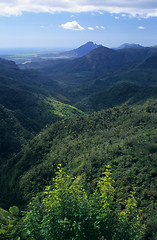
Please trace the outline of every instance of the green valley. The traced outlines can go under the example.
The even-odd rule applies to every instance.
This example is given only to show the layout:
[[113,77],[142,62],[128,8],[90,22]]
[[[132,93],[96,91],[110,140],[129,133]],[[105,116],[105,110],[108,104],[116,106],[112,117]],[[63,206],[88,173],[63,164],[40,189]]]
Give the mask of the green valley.
[[[39,238],[44,239],[61,239],[66,240],[79,239],[89,239],[97,240],[102,239],[113,240],[156,240],[157,228],[157,214],[156,210],[157,196],[157,97],[157,48],[153,47],[147,48],[139,46],[125,47],[121,49],[110,49],[90,42],[85,45],[66,53],[69,59],[48,59],[17,66],[13,61],[0,59],[0,193],[0,239],[18,240],[23,239],[34,240]],[[114,225],[111,224],[111,219],[114,219]],[[53,227],[57,231],[52,231]]]

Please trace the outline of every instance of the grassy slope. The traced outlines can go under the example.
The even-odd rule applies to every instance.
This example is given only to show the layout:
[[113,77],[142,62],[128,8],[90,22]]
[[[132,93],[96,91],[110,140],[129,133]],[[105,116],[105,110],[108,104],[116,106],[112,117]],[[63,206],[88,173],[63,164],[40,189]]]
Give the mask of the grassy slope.
[[157,114],[156,101],[151,101],[142,106],[130,107],[124,106],[111,109],[97,113],[88,116],[71,118],[60,122],[53,125],[31,141],[16,158],[13,159],[4,170],[7,174],[2,177],[7,189],[9,184],[9,194],[2,186],[1,193],[1,203],[7,194],[12,203],[20,204],[24,201],[28,201],[31,195],[41,190],[50,182],[58,163],[61,163],[70,174],[80,176],[90,189],[94,188],[94,183],[104,169],[106,164],[112,165],[113,177],[118,190],[121,197],[125,196],[136,186],[137,197],[139,206],[143,211],[143,218],[150,228],[155,224],[155,207],[157,194],[156,189],[156,179],[157,173],[156,169],[157,149],[157,144],[156,140],[157,132]]

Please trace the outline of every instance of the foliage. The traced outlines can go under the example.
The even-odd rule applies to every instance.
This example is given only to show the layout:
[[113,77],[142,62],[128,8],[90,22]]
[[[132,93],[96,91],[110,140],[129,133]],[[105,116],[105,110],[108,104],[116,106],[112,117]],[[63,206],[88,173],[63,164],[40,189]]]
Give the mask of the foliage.
[[[104,68],[106,52],[113,64],[121,64],[122,62],[111,56],[115,51],[101,48],[89,55],[73,62],[68,61],[51,69],[59,84],[54,81],[51,77],[47,77],[40,72],[30,71],[22,71],[12,62],[0,60],[0,116],[1,120],[0,127],[0,192],[0,205],[6,209],[13,205],[24,207],[33,195],[43,190],[45,186],[50,184],[57,165],[60,161],[70,176],[81,176],[83,182],[88,193],[94,191],[95,184],[106,164],[112,165],[114,182],[115,186],[120,188],[118,194],[120,198],[124,199],[135,186],[138,208],[143,210],[142,217],[147,226],[145,239],[154,239],[155,235],[157,187],[156,183],[157,169],[156,165],[157,153],[157,115],[156,100],[150,100],[142,106],[125,106],[117,107],[89,115],[69,118],[75,114],[79,116],[83,113],[73,107],[56,101],[61,98],[64,102],[73,104],[79,103],[87,111],[99,110],[111,106],[125,104],[140,103],[151,96],[156,98],[156,72],[157,56],[152,57],[140,64],[123,68],[113,72],[105,72],[107,67],[112,68],[110,64]],[[135,62],[152,54],[151,49],[144,49],[146,56],[141,49],[133,55],[129,55],[132,50],[120,51],[125,62],[131,59]],[[43,128],[47,128],[32,140],[26,141]],[[57,122],[49,127],[46,124]],[[64,119],[58,123],[58,119]]]
[[70,176],[81,176],[86,189],[91,193],[95,188],[95,182],[100,176],[106,164],[112,165],[113,174],[112,176],[115,181],[115,186],[119,189],[118,194],[123,201],[136,186],[136,195],[138,206],[143,212],[142,218],[148,227],[146,231],[150,235],[146,239],[154,239],[156,212],[156,178],[157,174],[156,170],[157,148],[156,142],[157,128],[157,105],[155,99],[147,102],[142,106],[129,107],[125,106],[110,109],[89,115],[70,118],[54,124],[42,132],[27,145],[23,149],[18,155],[3,168],[0,171],[6,174],[1,174],[1,204],[6,207],[14,204],[22,207],[29,202],[32,196],[43,190],[45,186],[50,184],[51,178],[54,177],[54,173],[58,163],[60,162]]
[[94,193],[88,196],[77,178],[71,178],[70,176],[66,175],[62,168],[59,166],[54,179],[54,188],[51,186],[47,186],[44,192],[40,195],[32,199],[28,206],[28,210],[25,215],[24,220],[25,229],[30,231],[30,239],[34,240],[39,238],[43,240],[49,239],[60,240],[68,240],[72,239],[85,240],[89,239],[92,240],[104,239],[111,240],[116,239],[127,240],[136,239],[140,240],[142,236],[142,225],[140,225],[136,201],[133,195],[131,195],[125,204],[125,209],[121,211],[119,208],[119,200],[115,199],[115,192],[112,184],[111,173],[108,165],[104,176],[98,181],[97,188]]
[[7,240],[11,239],[11,240],[15,239],[17,240],[22,238],[18,238],[20,228],[20,223],[19,210],[17,206],[12,206],[11,208],[10,206],[9,212],[4,210],[0,208],[0,239]]

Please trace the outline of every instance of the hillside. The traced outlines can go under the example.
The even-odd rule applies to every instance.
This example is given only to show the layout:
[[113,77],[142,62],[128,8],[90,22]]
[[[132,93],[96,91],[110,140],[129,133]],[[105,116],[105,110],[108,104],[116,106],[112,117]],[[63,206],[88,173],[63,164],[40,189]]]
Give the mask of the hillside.
[[21,150],[21,146],[25,144],[29,138],[33,136],[31,133],[24,128],[22,126],[15,116],[14,112],[11,112],[13,111],[7,109],[1,105],[0,106],[0,120],[1,118],[0,125],[0,165],[4,164],[4,163],[16,153]]
[[157,72],[157,55],[156,55],[149,57],[143,61],[137,64],[121,69],[118,71],[112,74],[111,77],[109,77],[107,81],[106,76],[103,76],[105,77],[100,79],[102,80],[114,83],[121,82],[131,82],[139,85],[140,86],[156,86],[157,84],[157,80],[156,76]]
[[139,104],[152,97],[156,97],[157,77],[157,56],[152,56],[141,62],[130,66],[126,66],[122,68],[112,71],[108,72],[93,79],[91,78],[87,80],[90,74],[85,77],[87,75],[82,75],[82,80],[77,82],[69,78],[69,86],[66,79],[64,78],[62,89],[63,89],[62,93],[70,100],[72,104],[84,111],[90,112],[100,110],[105,108],[110,107],[116,106],[122,104]]
[[[61,163],[68,173],[73,176],[80,176],[90,192],[93,188],[96,180],[104,169],[106,164],[111,165],[114,180],[121,198],[127,195],[135,186],[139,207],[143,212],[143,220],[147,225],[147,234],[151,234],[152,230],[155,225],[156,182],[156,178],[157,174],[156,170],[157,146],[156,138],[157,132],[157,101],[153,100],[146,103],[142,106],[129,107],[125,106],[110,109],[82,117],[75,117],[56,123],[44,131],[30,142],[26,147],[3,168],[1,168],[1,173],[6,172],[5,176],[1,174],[1,182],[4,182],[1,186],[1,205],[12,204],[23,204],[30,199],[31,195],[42,190],[45,185],[49,184],[58,164]],[[149,240],[154,238],[145,238]],[[9,201],[6,203],[6,198]]]
[[137,84],[132,83],[125,81],[127,82],[118,83],[116,84],[108,90],[100,91],[94,94],[94,93],[89,95],[89,97],[84,97],[83,99],[76,103],[76,107],[86,112],[101,111],[99,110],[105,109],[116,106],[119,106],[123,104],[131,105],[136,104],[140,104],[144,103],[147,99],[153,98],[157,98],[157,87],[151,86],[145,87],[147,86],[140,86]]
[[[138,85],[145,87],[146,85],[151,87],[156,85],[156,62],[157,48],[144,48],[146,47],[138,48],[126,48],[118,50],[109,49],[101,46],[95,49],[85,56],[71,60],[65,61],[51,66],[47,64],[42,66],[38,68],[38,72],[48,77],[43,83],[44,88],[53,93],[53,87],[52,83],[54,82],[59,85],[57,90],[56,88],[56,93],[58,92],[66,98],[65,102],[78,107],[78,106],[83,107],[82,110],[92,110],[92,109],[88,104],[90,105],[90,100],[95,101],[93,97],[98,94],[103,92],[108,95],[111,88],[120,86],[121,82],[126,82],[135,84],[134,88]],[[96,110],[102,109],[105,104],[100,102],[101,107],[95,108],[94,106],[93,110]],[[110,102],[108,106],[112,106],[117,105],[116,103]],[[129,98],[121,102],[122,104],[128,101],[130,102]],[[119,94],[122,90],[118,89]],[[151,97],[151,93],[150,94],[147,98]],[[100,101],[103,99],[100,97]],[[85,107],[82,105],[88,105]],[[138,86],[139,91],[143,91],[139,89]],[[152,96],[154,96],[153,92]]]
[[[48,125],[64,118],[70,117],[70,116],[83,114],[81,111],[70,105],[63,103],[56,98],[56,93],[52,94],[57,90],[57,85],[52,83],[52,87],[51,94],[42,86],[42,82],[47,78],[34,71],[21,71],[14,62],[0,59],[0,115],[1,119],[0,126],[0,164],[5,163],[10,157],[16,153],[21,150],[22,145],[26,143],[26,139],[27,140],[31,138],[37,134],[44,128]],[[60,95],[60,98],[64,98],[64,96]]]
[[[153,47],[142,47],[134,45],[132,47],[128,46],[121,49],[110,49],[102,46],[98,47],[85,56],[71,60],[55,60],[47,60],[31,66],[38,70],[38,74],[45,75],[46,77],[44,82],[42,82],[44,89],[46,89],[54,94],[54,89],[56,89],[55,94],[59,93],[63,96],[65,103],[69,103],[85,111],[90,112],[100,110],[107,107],[111,107],[122,104],[140,103],[151,97],[156,97],[156,88],[157,60],[157,49]],[[81,49],[85,47],[85,45],[80,47]],[[55,82],[57,87],[53,87]],[[146,92],[146,87],[150,88]]]
[[[61,63],[56,65],[51,68],[45,67],[40,70],[59,82],[63,82],[67,84],[79,85],[92,79],[98,77],[100,77],[107,72],[111,71],[130,65],[142,62],[149,57],[157,53],[157,48],[128,48],[117,50],[110,49],[102,46],[100,46],[89,53],[85,56],[66,62]],[[64,74],[64,79],[62,78]],[[62,71],[59,70],[62,69]]]
[[[33,131],[39,131],[47,124],[54,122],[64,116],[64,114],[68,117],[70,113],[66,113],[68,106],[61,103],[60,100],[65,98],[60,93],[60,89],[57,83],[51,79],[42,74],[32,70],[26,71],[20,70],[14,62],[3,59],[0,59],[0,103],[6,108],[15,111],[17,119],[19,116],[19,120],[23,118],[24,121],[29,122],[28,127]],[[51,92],[44,87],[43,83],[47,83],[51,81]],[[76,109],[70,106],[69,105],[70,112],[74,113]],[[57,104],[59,107],[55,108]],[[34,124],[33,128],[30,126]],[[66,109],[65,111],[61,109]],[[61,110],[61,114],[59,111]]]

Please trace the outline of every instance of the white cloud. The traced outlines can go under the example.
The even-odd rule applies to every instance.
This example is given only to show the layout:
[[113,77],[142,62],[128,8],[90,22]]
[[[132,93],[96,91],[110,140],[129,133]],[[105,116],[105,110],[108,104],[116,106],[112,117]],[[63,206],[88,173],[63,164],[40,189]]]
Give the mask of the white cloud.
[[139,26],[138,29],[145,29],[145,27],[141,26]]
[[88,30],[94,30],[94,28],[92,27],[88,27]]
[[118,20],[120,18],[117,16],[113,17]]
[[153,16],[157,17],[157,1],[155,0],[104,0],[96,0],[98,1],[92,0],[38,0],[0,0],[0,15],[8,16],[11,15],[18,15],[25,11],[26,12],[36,12],[34,13],[43,12],[50,12],[48,13],[62,12],[62,11],[74,13],[77,12],[86,12],[90,11],[92,12],[97,11],[100,15],[104,11],[106,11],[112,13],[117,13],[128,14],[134,16],[138,15],[142,17],[149,17]]
[[105,27],[103,26],[99,27],[102,29],[105,29]]
[[99,10],[99,14],[102,15],[104,14],[104,12],[100,11]]
[[78,22],[74,21],[70,22],[68,22],[64,24],[61,24],[61,27],[65,29],[74,30],[83,30],[85,29],[81,26],[80,26]]

